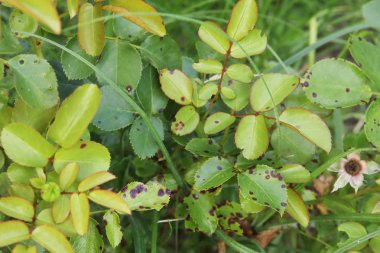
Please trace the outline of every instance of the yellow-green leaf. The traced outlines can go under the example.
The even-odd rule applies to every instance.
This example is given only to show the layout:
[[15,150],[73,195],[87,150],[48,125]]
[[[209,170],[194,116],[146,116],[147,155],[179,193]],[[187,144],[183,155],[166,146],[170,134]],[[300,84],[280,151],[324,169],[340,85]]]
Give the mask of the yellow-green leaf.
[[16,245],[13,249],[12,252],[13,253],[37,253],[37,248],[36,246],[28,247],[21,244]]
[[66,220],[70,213],[70,196],[66,194],[62,194],[57,200],[56,199],[52,206],[52,216],[56,224],[57,223],[62,223]]
[[122,199],[120,195],[116,194],[116,193],[105,190],[93,190],[88,196],[90,200],[98,204],[115,210],[122,214],[130,214],[131,212],[129,207],[127,203]]
[[62,223],[58,224],[54,222],[52,215],[52,208],[48,208],[43,210],[37,215],[36,221],[36,225],[49,225],[56,228],[67,236],[73,236],[77,234],[74,228],[72,217],[70,216]]
[[287,189],[288,198],[287,203],[287,205],[285,211],[298,222],[301,226],[306,227],[307,227],[308,224],[310,219],[308,209],[302,198],[298,193],[291,189]]
[[78,190],[79,192],[83,192],[91,189],[102,184],[103,184],[116,178],[113,174],[110,173],[105,171],[101,171],[93,174],[87,177],[80,182],[78,186]]
[[75,253],[73,247],[64,235],[56,229],[48,225],[41,225],[34,229],[31,236],[33,240],[48,250],[52,253]]
[[216,23],[208,21],[208,22],[203,23],[200,27],[198,34],[202,41],[204,42],[213,49],[218,52],[222,54],[226,54],[230,46],[230,43],[228,39],[226,34],[224,32]]
[[209,116],[206,121],[204,125],[204,130],[206,134],[215,134],[221,131],[222,131],[231,125],[235,122],[235,117],[227,113],[222,112],[218,112]]
[[1,212],[10,217],[11,217],[22,220],[28,221],[32,221],[34,214],[34,208],[32,203],[22,198],[16,197],[2,197],[4,198],[0,198],[0,212]]
[[134,23],[142,28],[147,31],[158,36],[162,37],[166,35],[166,29],[164,25],[163,21],[161,17],[153,7],[143,1],[139,0],[111,0],[109,5],[102,7],[105,9],[115,13],[124,14],[124,18]]
[[35,198],[34,190],[30,185],[26,184],[17,183],[13,183],[11,186],[11,195],[14,196],[22,198],[31,202],[34,202],[34,196]]
[[249,31],[253,29],[256,23],[258,16],[258,8],[256,0],[241,0],[237,2],[232,11],[229,22],[227,28],[227,34],[235,40],[239,40],[243,38],[247,35]]
[[222,63],[216,60],[210,59],[200,59],[198,63],[196,63],[192,64],[193,68],[198,72],[200,73],[213,74],[220,74],[222,71],[223,67]]
[[56,115],[55,120],[48,130],[48,137],[65,148],[72,146],[79,141],[82,136],[95,115],[101,100],[101,93],[98,87],[93,84],[85,84],[76,89],[69,97],[64,100]]
[[69,14],[69,15],[71,19],[75,17],[78,13],[79,9],[79,0],[67,0],[67,7]]
[[71,211],[74,227],[78,234],[80,235],[84,235],[87,231],[89,222],[90,210],[89,202],[87,197],[86,194],[82,193],[79,194],[76,193],[72,194],[70,199]]
[[61,30],[61,22],[56,9],[52,0],[2,0],[1,2],[15,7],[29,15],[48,27],[56,34],[60,34]]
[[43,167],[48,163],[48,159],[53,155],[56,149],[49,143],[34,129],[26,125],[19,123],[13,123],[6,126],[3,130],[1,134],[1,142],[8,157],[18,164],[26,166],[35,167]]
[[78,20],[78,41],[83,50],[88,54],[92,56],[97,56],[101,54],[105,45],[105,32],[104,21],[101,19],[102,15],[101,2],[97,2],[94,6],[89,3],[82,4],[79,11]]
[[73,184],[77,177],[79,172],[79,164],[76,162],[72,162],[67,164],[66,164],[61,171],[59,176],[59,180],[60,188],[63,190],[67,190]]
[[175,120],[171,125],[171,130],[177,135],[181,136],[189,134],[195,130],[198,125],[200,118],[199,114],[193,106],[184,106],[177,112],[175,116]]
[[235,58],[244,58],[248,56],[246,55],[250,56],[257,55],[265,51],[267,44],[267,35],[263,34],[261,30],[257,29],[252,29],[246,37],[241,40],[237,42],[233,43],[231,50],[231,56]]
[[180,70],[172,70],[164,69],[160,71],[160,78],[161,88],[167,97],[173,100],[177,103],[182,105],[186,105],[190,104],[192,100],[193,90],[192,82],[190,78]]
[[0,223],[0,247],[2,247],[22,241],[29,239],[29,228],[24,222],[12,220],[11,221],[7,221],[3,222]]
[[306,183],[311,180],[311,175],[309,171],[303,166],[298,164],[288,164],[286,165],[285,165],[279,170],[278,171],[284,179],[285,182],[290,183]]
[[254,77],[254,75],[250,67],[247,65],[239,63],[235,63],[237,64],[232,64],[232,65],[228,67],[226,74],[228,75],[228,77],[234,80],[236,80],[243,83],[250,83]]

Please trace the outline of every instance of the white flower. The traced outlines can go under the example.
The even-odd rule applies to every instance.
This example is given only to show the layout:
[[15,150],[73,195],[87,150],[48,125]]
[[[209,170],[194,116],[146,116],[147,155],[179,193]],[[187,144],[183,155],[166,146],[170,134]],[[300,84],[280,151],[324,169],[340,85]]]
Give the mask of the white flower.
[[334,192],[341,188],[345,186],[349,183],[355,190],[355,194],[359,188],[363,185],[364,178],[363,174],[372,174],[376,173],[380,171],[380,166],[376,163],[372,161],[367,162],[360,159],[360,157],[357,153],[353,153],[349,155],[348,154],[347,159],[342,159],[328,168],[329,171],[338,172],[339,176],[334,185],[332,192]]

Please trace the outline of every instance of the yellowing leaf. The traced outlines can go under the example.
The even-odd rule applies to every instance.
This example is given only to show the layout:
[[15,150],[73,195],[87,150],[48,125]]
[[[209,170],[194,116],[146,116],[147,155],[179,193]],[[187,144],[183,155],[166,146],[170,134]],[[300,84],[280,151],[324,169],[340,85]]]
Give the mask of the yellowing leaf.
[[242,119],[239,124],[235,136],[235,142],[237,147],[243,150],[242,155],[247,159],[252,160],[256,159],[266,152],[269,144],[268,130],[266,125],[265,118],[261,115],[258,116],[247,116]]
[[37,215],[36,221],[36,225],[49,225],[57,229],[63,233],[67,236],[74,236],[77,234],[74,228],[72,217],[70,216],[62,223],[58,224],[53,220],[52,213],[52,209],[48,208],[43,210]]
[[164,25],[163,21],[161,17],[153,7],[143,1],[139,0],[111,0],[109,5],[102,7],[105,9],[112,12],[117,13],[124,14],[124,18],[134,23],[142,28],[147,31],[158,36],[162,37],[166,35],[166,29]]
[[82,136],[95,115],[101,100],[101,94],[99,88],[93,84],[85,84],[76,89],[69,97],[64,100],[56,115],[55,120],[50,127],[47,134],[50,139],[66,148],[72,146],[79,141]]
[[231,50],[231,56],[235,58],[244,58],[248,56],[246,55],[250,56],[257,55],[261,53],[266,49],[267,43],[267,39],[266,35],[263,34],[261,30],[257,29],[252,29],[246,37],[236,43],[237,42],[233,43]]
[[34,214],[34,208],[32,203],[22,198],[16,197],[2,197],[4,198],[0,198],[0,212],[1,212],[10,217],[11,217],[22,220],[28,221],[32,221]]
[[56,34],[61,34],[61,22],[56,9],[53,3],[53,1],[49,0],[2,0],[1,2],[15,7],[31,16],[36,19],[43,24],[50,28]]
[[27,225],[23,222],[19,221],[6,221],[0,223],[0,247],[2,247],[15,243],[25,240],[29,239],[29,229]]
[[33,240],[48,250],[52,253],[75,253],[70,243],[63,234],[54,228],[48,225],[41,225],[34,229],[31,236]]
[[93,190],[89,195],[89,199],[94,202],[98,204],[115,210],[122,214],[130,214],[131,212],[129,207],[127,203],[122,199],[120,195],[116,194],[116,193],[105,190]]
[[16,245],[13,249],[12,252],[13,253],[37,253],[37,248],[36,246],[28,247],[21,244]]
[[298,193],[291,189],[287,189],[288,198],[287,203],[286,212],[291,216],[299,223],[304,227],[307,227],[308,224],[310,219],[308,210],[302,198]]
[[227,28],[227,34],[235,40],[239,40],[243,38],[247,35],[249,31],[253,29],[258,17],[258,7],[255,0],[240,0],[234,7],[232,11],[231,16]]
[[79,164],[75,162],[71,162],[64,166],[60,173],[59,177],[59,181],[60,187],[62,190],[67,190],[73,184],[77,177],[79,172]]
[[89,222],[90,210],[89,202],[87,198],[86,194],[82,193],[79,194],[75,193],[71,195],[70,201],[71,211],[74,227],[78,234],[80,235],[84,235],[87,231]]
[[226,34],[224,32],[216,23],[210,22],[206,22],[201,25],[201,26],[198,32],[198,34],[202,41],[204,42],[213,49],[218,52],[225,55],[230,47],[230,43],[228,39]]
[[79,0],[67,0],[67,8],[71,19],[76,16],[79,10]]
[[94,7],[92,4],[88,3],[82,4],[79,11],[78,20],[78,41],[83,50],[88,54],[92,56],[97,56],[101,54],[105,45],[105,34],[104,21],[100,19],[102,18],[102,14],[101,3],[97,2]]
[[201,59],[200,61],[199,59],[199,63],[195,63],[192,65],[195,70],[200,73],[213,74],[219,74],[222,72],[223,66],[221,62],[211,59]]
[[78,190],[79,192],[83,192],[91,189],[102,184],[103,184],[116,178],[113,174],[110,173],[105,171],[101,171],[93,174],[87,177],[80,182],[78,186]]
[[61,223],[65,221],[69,215],[70,213],[70,196],[66,194],[62,194],[53,204],[52,209],[52,216],[56,224],[57,223]]
[[164,69],[160,71],[160,78],[161,88],[166,96],[173,100],[177,103],[183,105],[187,105],[191,103],[193,92],[193,88],[191,79],[180,70],[175,70],[169,71],[168,69]]

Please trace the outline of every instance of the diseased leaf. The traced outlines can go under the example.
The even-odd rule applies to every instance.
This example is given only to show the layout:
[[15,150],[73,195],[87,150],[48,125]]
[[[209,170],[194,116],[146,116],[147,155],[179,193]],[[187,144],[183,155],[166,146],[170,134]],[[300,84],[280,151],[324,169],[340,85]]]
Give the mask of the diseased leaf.
[[24,222],[20,221],[11,220],[11,221],[0,222],[0,247],[4,247],[8,245],[12,244],[26,240],[28,240],[30,236],[29,233],[29,229],[27,225]]
[[11,29],[11,30],[17,37],[21,38],[25,38],[29,37],[26,35],[20,34],[17,32],[25,32],[32,33],[36,32],[36,31],[38,27],[38,22],[33,18],[25,14],[18,10],[13,10],[9,18],[9,25]]
[[124,200],[128,205],[132,211],[141,211],[152,210],[152,209],[157,211],[161,210],[164,206],[168,204],[170,200],[170,190],[160,183],[156,181],[150,181],[145,184],[138,182],[132,182],[122,189],[121,195]]
[[231,125],[235,122],[235,117],[229,114],[222,112],[218,112],[209,116],[206,121],[204,125],[204,130],[206,134],[215,134],[221,131],[222,131]]
[[227,159],[215,157],[212,157],[205,161],[201,166],[195,175],[195,179],[194,188],[198,191],[207,190],[211,188],[215,188],[218,187],[227,181],[235,175],[232,165]]
[[288,197],[287,202],[286,212],[298,222],[301,226],[306,227],[308,226],[310,218],[309,215],[308,209],[302,198],[298,193],[291,189],[287,189],[287,193]]
[[318,62],[312,66],[305,76],[306,82],[303,84],[307,98],[312,102],[329,109],[350,107],[368,102],[371,96],[371,88],[368,86],[369,82],[361,70],[355,65],[349,62],[339,59],[327,59]]
[[99,253],[103,252],[104,244],[102,236],[97,228],[98,224],[94,219],[90,219],[88,230],[88,231],[85,235],[81,236],[76,236],[72,238],[71,237],[71,242],[75,250],[75,253]]
[[10,30],[10,27],[4,22],[3,21],[1,25],[0,23],[1,32],[0,41],[0,55],[16,54],[22,52],[23,48],[19,41]]
[[272,109],[279,104],[297,87],[299,83],[299,79],[297,76],[280,74],[265,74],[258,79],[254,84],[251,90],[250,97],[250,102],[253,110],[258,111],[267,111]]
[[323,120],[316,115],[308,111],[301,108],[291,108],[286,110],[281,114],[279,119],[281,123],[295,130],[307,139],[316,145],[324,150],[329,153],[331,149],[331,134],[329,129]]
[[48,225],[41,225],[36,227],[33,231],[31,235],[32,239],[52,253],[75,253],[73,248],[70,243],[63,234],[54,228]]
[[24,124],[20,123],[13,123],[8,125],[2,130],[1,135],[1,142],[5,152],[10,159],[19,164],[24,166],[37,167],[41,167],[45,166],[48,162],[50,157],[52,157],[57,149],[44,139],[37,131],[30,127]]
[[243,227],[243,222],[246,217],[247,219],[247,214],[238,203],[234,202],[226,202],[226,203],[218,207],[216,211],[219,220],[219,224],[224,231],[242,236],[244,232]]
[[219,151],[220,147],[213,139],[205,138],[192,138],[186,145],[185,149],[190,152],[197,156],[210,157],[217,156]]
[[250,169],[238,175],[238,182],[240,191],[244,198],[252,199],[263,205],[268,206],[277,211],[282,215],[285,210],[287,198],[286,186],[281,175],[275,172],[275,170],[265,165],[259,165],[254,169]]
[[104,21],[101,19],[102,15],[101,2],[98,2],[93,5],[89,3],[85,3],[81,5],[78,16],[78,40],[79,44],[84,51],[88,54],[92,56],[97,56],[101,54],[105,45],[105,32]]
[[253,214],[261,212],[265,207],[265,206],[257,202],[257,198],[253,196],[254,197],[250,196],[246,197],[240,192],[239,197],[240,203],[243,210],[248,213],[253,213]]
[[67,148],[72,146],[78,142],[83,135],[96,113],[101,99],[101,93],[97,86],[93,84],[85,84],[76,89],[69,97],[64,100],[55,117],[54,121],[47,132],[48,138],[61,145],[62,147]]
[[251,160],[257,159],[259,157],[264,154],[268,147],[269,143],[268,130],[266,125],[265,118],[261,115],[257,116],[246,116],[241,119],[237,128],[235,135],[235,143],[238,148],[243,150],[242,153],[245,158]]
[[98,111],[92,121],[94,125],[105,131],[114,131],[128,126],[133,123],[134,117],[134,111],[131,107],[112,87],[107,85],[101,88],[101,92],[102,96]]
[[[159,148],[150,131],[146,125],[142,118],[137,118],[134,122],[131,128],[130,135],[129,134],[130,141],[134,151],[140,158],[144,159],[155,155]],[[164,132],[163,125],[160,119],[153,117],[151,121],[156,130],[160,136],[163,141],[164,136]]]
[[2,0],[3,3],[13,6],[25,13],[36,19],[40,22],[45,25],[49,28],[56,34],[61,34],[61,22],[56,9],[53,3],[49,0]]
[[258,8],[256,0],[239,0],[235,5],[232,11],[229,22],[227,28],[227,34],[231,37],[237,41],[247,36],[248,32],[252,30],[254,27],[258,18]]
[[[66,51],[62,51],[61,58],[61,62],[63,70],[65,74],[69,80],[82,79],[89,77],[90,75],[94,73],[93,69]],[[95,58],[87,54],[80,46],[77,38],[75,37],[68,40],[66,47],[85,59],[92,64],[95,64],[96,60]],[[71,1],[73,0],[68,0]]]
[[134,23],[142,28],[147,31],[158,36],[162,37],[166,35],[166,29],[164,25],[163,21],[161,17],[153,7],[143,1],[139,0],[130,0],[126,1],[120,0],[111,0],[109,5],[102,7],[105,9],[110,11],[114,13],[125,14],[123,17]]
[[377,101],[372,102],[368,108],[365,115],[365,123],[364,128],[365,134],[367,138],[371,143],[377,147],[380,147],[380,134],[379,136],[380,130],[380,100],[375,100]]
[[237,42],[234,42],[231,48],[231,56],[234,58],[245,58],[248,56],[252,56],[260,54],[265,51],[265,50],[267,46],[267,37],[261,30],[257,29],[252,29],[248,34],[248,35],[241,40]]
[[171,129],[175,134],[181,136],[186,135],[191,133],[195,130],[198,125],[200,118],[199,114],[193,106],[184,106],[176,113],[174,122],[172,122]]
[[160,71],[160,78],[161,88],[165,95],[177,103],[181,105],[187,105],[191,103],[193,92],[193,88],[191,79],[185,74],[181,71],[176,69],[169,71],[168,69],[164,69]]
[[57,79],[54,70],[46,60],[38,58],[36,55],[26,54],[21,54],[14,57],[7,62],[12,69],[14,74],[14,81],[16,89],[21,98],[29,105],[36,108],[47,109],[52,107],[57,104],[59,100],[57,86]]
[[104,171],[100,171],[100,172],[95,173],[87,177],[80,182],[78,186],[78,190],[79,192],[83,192],[91,189],[95,187],[103,184],[116,178],[114,175],[108,172]]
[[90,215],[90,207],[89,202],[85,193],[72,193],[70,199],[70,203],[71,213],[75,230],[79,235],[83,235],[87,233]]
[[88,197],[91,201],[103,206],[113,209],[122,214],[130,214],[131,210],[125,201],[118,194],[105,190],[92,190],[88,196]]
[[104,222],[105,220],[106,226],[106,234],[109,241],[112,247],[113,248],[117,247],[120,243],[123,237],[123,233],[121,231],[119,216],[117,213],[108,211],[103,217]]
[[213,22],[207,21],[202,24],[199,29],[198,34],[202,41],[204,42],[213,49],[219,53],[224,54],[226,54],[230,46],[230,43],[227,36],[217,24]]

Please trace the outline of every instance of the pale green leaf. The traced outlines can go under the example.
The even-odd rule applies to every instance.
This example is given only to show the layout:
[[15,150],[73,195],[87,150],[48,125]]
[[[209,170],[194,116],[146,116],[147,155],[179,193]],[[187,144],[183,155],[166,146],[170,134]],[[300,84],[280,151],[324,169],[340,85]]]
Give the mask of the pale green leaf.
[[34,214],[34,208],[32,203],[22,198],[18,197],[2,197],[4,198],[0,198],[0,212],[1,212],[10,217],[11,217],[22,220],[28,221],[32,221]]
[[252,196],[245,197],[240,191],[239,197],[240,203],[243,210],[248,213],[253,213],[253,214],[261,212],[265,207],[265,206],[257,202],[257,200],[253,200],[257,198]]
[[11,220],[11,221],[0,222],[0,247],[4,247],[8,245],[12,244],[29,239],[30,235],[29,234],[29,229],[27,225],[24,222],[20,221]]
[[177,103],[181,105],[187,105],[191,103],[193,92],[193,88],[191,79],[185,74],[179,70],[172,70],[164,69],[160,71],[160,78],[161,88],[167,97],[173,100]]
[[379,136],[380,130],[380,100],[375,100],[377,101],[372,102],[370,106],[368,108],[365,115],[365,124],[364,126],[365,134],[367,138],[371,143],[377,147],[380,147],[380,134]]
[[190,152],[197,156],[210,157],[217,156],[219,152],[220,147],[213,139],[205,138],[192,138],[186,145],[185,149]]
[[231,56],[235,58],[246,58],[248,54],[248,56],[252,56],[260,54],[265,51],[265,50],[267,46],[267,37],[261,30],[257,29],[252,29],[248,34],[248,35],[241,40],[237,42],[234,42],[231,49]]
[[29,202],[33,203],[35,198],[34,190],[31,186],[27,184],[13,183],[10,187],[10,189],[7,187],[10,192],[12,196],[19,197],[29,201]]
[[38,168],[27,167],[14,163],[8,166],[7,173],[9,179],[12,183],[16,183],[29,184],[31,178],[37,178],[39,175],[39,171],[43,172],[41,168],[37,169]]
[[210,21],[207,21],[201,25],[199,29],[198,34],[202,41],[204,42],[213,49],[218,52],[222,54],[226,54],[230,46],[230,43],[228,39],[226,34],[224,32],[217,24]]
[[[364,226],[359,223],[355,222],[346,222],[340,224],[337,229],[338,231],[343,232],[347,234],[348,238],[347,240],[343,242],[339,242],[338,245],[340,247],[346,244],[354,241],[368,234]],[[354,250],[360,250],[364,248],[368,243],[368,241],[363,241],[353,248],[351,249]]]
[[174,122],[172,122],[171,129],[175,134],[181,136],[186,135],[191,133],[195,130],[198,125],[200,118],[199,114],[193,106],[184,106],[176,113]]
[[67,163],[62,169],[60,172],[59,177],[59,183],[60,187],[62,190],[66,190],[70,188],[72,184],[76,181],[80,168],[78,163],[76,162],[70,162],[72,163]]
[[120,221],[119,216],[117,213],[108,211],[103,217],[104,222],[105,220],[106,226],[106,234],[109,241],[112,247],[113,248],[117,247],[120,243],[123,237],[123,233],[121,231]]
[[36,32],[36,31],[38,27],[38,23],[35,19],[28,15],[18,10],[13,10],[9,18],[9,25],[13,33],[18,34],[17,36],[20,38],[25,38],[29,36],[17,33],[20,32],[25,32],[32,33]]
[[88,231],[85,235],[81,236],[76,236],[71,238],[71,242],[75,250],[75,253],[102,253],[103,251],[104,245],[103,238],[98,229],[97,226],[99,226],[97,222],[93,219],[90,219],[88,230]]
[[52,209],[48,208],[39,212],[36,219],[36,225],[49,225],[57,229],[61,232],[65,234],[67,236],[72,236],[76,235],[76,231],[75,231],[71,215],[62,223],[58,224],[53,220]]
[[249,83],[253,80],[254,76],[254,75],[250,67],[247,65],[239,63],[235,63],[237,64],[233,64],[227,68],[227,72],[226,73],[230,79],[235,80],[244,83]]
[[[245,108],[248,104],[249,103],[250,85],[234,80],[225,77],[222,83],[222,91],[224,91],[221,95],[223,102],[231,109],[237,112]],[[227,93],[225,93],[225,88],[228,88],[233,91],[233,96],[231,96],[232,94],[231,95],[227,97]]]
[[370,1],[362,6],[362,11],[365,21],[370,25],[378,29],[380,29],[380,22],[378,16],[379,18],[380,10],[380,1],[376,0],[372,0],[374,1]]
[[75,230],[79,235],[83,235],[88,232],[87,231],[89,222],[90,214],[90,207],[88,199],[85,193],[72,193],[70,199],[70,203],[71,213]]
[[258,8],[256,0],[239,0],[233,8],[227,28],[227,34],[231,37],[237,41],[247,36],[248,32],[252,30],[254,27],[258,18]]
[[310,173],[304,166],[296,164],[288,164],[286,165],[285,165],[280,169],[278,171],[281,175],[286,183],[306,183],[310,181],[311,179],[311,175]]
[[218,112],[209,116],[206,121],[204,125],[204,130],[206,134],[215,134],[221,131],[222,131],[231,125],[235,122],[235,117],[227,113],[222,112]]
[[200,59],[198,63],[197,63],[192,64],[193,69],[200,73],[211,74],[219,74],[222,72],[223,66],[221,62],[211,59]]
[[301,226],[306,227],[308,226],[310,218],[309,215],[308,209],[301,196],[295,191],[291,189],[287,189],[287,193],[288,197],[286,211],[289,215],[297,221]]
[[[63,223],[68,217],[70,213],[71,209],[70,199],[70,195],[64,194],[63,194],[53,203],[52,208],[52,216],[55,223]],[[79,210],[75,210],[73,211],[77,211]]]
[[52,227],[48,225],[41,225],[36,227],[33,231],[31,235],[32,239],[52,253],[74,253],[74,250],[70,243],[63,234],[53,227]]

